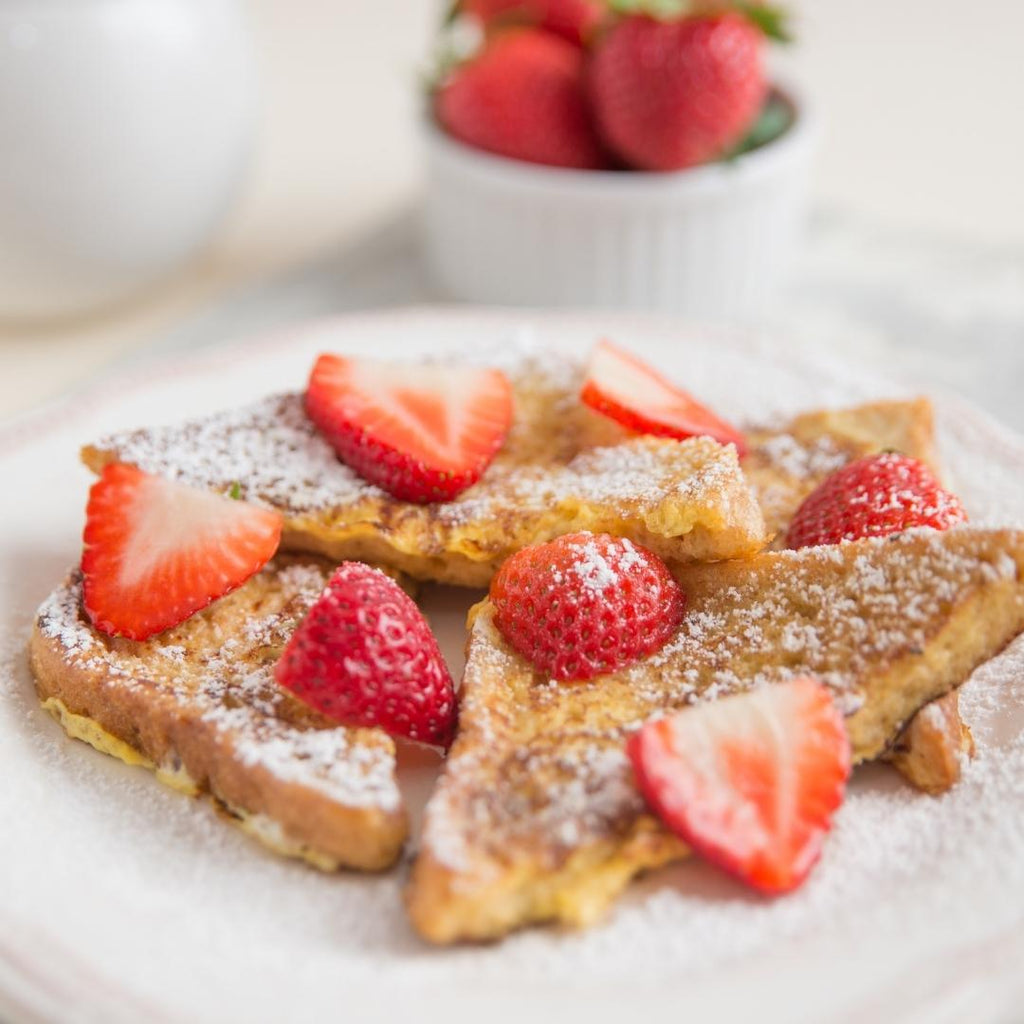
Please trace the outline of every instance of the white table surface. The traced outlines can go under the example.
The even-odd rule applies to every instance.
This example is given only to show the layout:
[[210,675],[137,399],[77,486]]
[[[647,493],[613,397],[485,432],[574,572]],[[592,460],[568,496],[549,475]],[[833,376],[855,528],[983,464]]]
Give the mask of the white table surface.
[[[926,378],[933,368],[1005,419],[1015,419],[1010,399],[986,393],[987,381],[1005,381],[1009,373],[989,373],[991,363],[1020,358],[1024,206],[1018,191],[1024,165],[1024,135],[1017,127],[1024,90],[1018,47],[1024,32],[1024,6],[1005,0],[902,0],[898,5],[881,0],[803,0],[800,22],[802,42],[779,61],[788,75],[795,72],[813,94],[826,126],[814,184],[816,207],[826,212],[796,288],[805,304],[787,302],[786,330],[818,330],[814,344],[841,346],[840,335],[870,334],[875,350],[895,345],[898,361],[908,361],[908,345],[939,349],[939,359],[920,362]],[[241,318],[240,295],[258,304],[261,293],[279,294],[279,274],[293,284],[304,265],[335,279],[336,287],[294,307],[295,314],[435,298],[421,281],[392,280],[380,260],[380,234],[415,203],[419,177],[416,124],[421,102],[417,80],[442,0],[381,0],[340,3],[335,0],[249,0],[263,65],[265,112],[257,157],[233,215],[203,259],[147,295],[88,319],[46,326],[0,325],[0,417],[32,409],[127,358],[179,338],[203,345],[265,324],[255,311]],[[366,237],[381,280],[372,288],[360,275],[359,242]],[[836,225],[882,240],[868,252]],[[923,294],[953,273],[956,296]],[[414,274],[409,237],[394,239],[402,249],[406,276]],[[870,279],[871,309],[861,302]],[[278,322],[285,313],[280,305],[269,319]],[[941,338],[929,336],[938,320]]]

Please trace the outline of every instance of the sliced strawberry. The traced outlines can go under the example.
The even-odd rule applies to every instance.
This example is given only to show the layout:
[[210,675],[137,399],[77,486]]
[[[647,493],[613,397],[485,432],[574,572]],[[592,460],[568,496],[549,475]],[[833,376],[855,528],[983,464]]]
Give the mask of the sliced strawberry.
[[283,520],[278,513],[150,475],[126,464],[109,464],[90,491],[83,540],[84,609],[95,627],[104,633],[141,640],[177,624],[241,584],[266,564],[279,546]]
[[733,443],[741,457],[747,449],[743,435],[685,392],[672,384],[643,362],[606,341],[601,341],[594,349],[580,399],[592,409],[615,420],[627,428],[636,432],[682,439],[702,435],[709,436],[723,444]]
[[843,720],[826,687],[814,678],[802,678],[691,707],[672,716],[647,723],[631,738],[628,748],[641,792],[664,823],[696,851],[751,886],[770,894],[791,890],[801,883],[817,860],[833,814],[842,801],[850,767],[850,746]]
[[354,727],[382,727],[387,733],[446,748],[452,740],[457,716],[453,682],[430,627],[412,599],[389,576],[363,563],[345,562],[336,570],[325,590],[297,628],[275,668],[276,681],[306,703],[339,722]]
[[478,480],[501,446],[511,424],[513,404],[512,390],[505,375],[496,369],[400,364],[324,353],[318,358],[311,374],[305,398],[307,413],[343,460],[360,475],[402,500],[422,503],[449,500]]

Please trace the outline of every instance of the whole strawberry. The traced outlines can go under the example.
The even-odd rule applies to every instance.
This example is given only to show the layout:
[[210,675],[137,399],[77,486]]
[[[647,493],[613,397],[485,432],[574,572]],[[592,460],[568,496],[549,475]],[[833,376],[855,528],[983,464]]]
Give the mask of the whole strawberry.
[[942,530],[966,521],[967,515],[958,497],[943,488],[927,466],[915,459],[894,452],[888,452],[860,458],[830,475],[803,502],[793,517],[787,535],[787,545],[792,548],[831,544],[873,536],[884,536],[915,527],[927,527]]
[[585,679],[617,670],[661,648],[677,629],[685,607],[684,594],[660,557],[622,537],[580,532],[519,551],[506,561],[492,582],[490,593],[496,626],[512,647],[554,680]]
[[452,740],[456,719],[456,705],[453,683],[431,629],[412,599],[387,575],[363,563],[346,562],[335,571],[324,592],[298,626],[274,670],[278,683],[324,715],[351,727],[380,727],[390,734],[446,748]]
[[606,159],[594,129],[587,106],[584,82],[584,54],[579,48],[550,33],[541,30],[525,29],[494,35],[477,56],[454,70],[436,92],[435,108],[438,121],[450,135],[474,147],[511,158],[541,164],[582,169],[605,167]]
[[733,10],[716,15],[660,20],[642,15],[626,17],[608,32],[594,51],[589,77],[589,90],[598,130],[605,144],[626,163],[638,169],[665,171],[682,169],[717,158],[738,144],[759,115],[767,90],[762,58],[764,34],[750,19]]
[[517,24],[530,24],[557,34],[578,46],[582,46],[590,40],[606,13],[606,3],[602,0],[462,0],[459,10],[476,17],[488,28]]

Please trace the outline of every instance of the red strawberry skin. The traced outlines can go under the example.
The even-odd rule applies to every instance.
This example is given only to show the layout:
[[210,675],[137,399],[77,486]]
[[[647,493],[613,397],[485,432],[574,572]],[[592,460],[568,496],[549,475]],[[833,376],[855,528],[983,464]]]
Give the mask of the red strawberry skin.
[[587,103],[584,81],[584,55],[580,49],[547,31],[526,29],[502,33],[492,37],[478,55],[455,70],[436,92],[435,107],[438,122],[451,136],[475,148],[522,161],[567,168],[594,169],[605,167],[608,162],[594,129]]
[[278,683],[325,716],[351,727],[380,727],[391,735],[447,748],[452,740],[456,722],[456,701],[452,680],[430,627],[411,598],[389,576],[363,563],[346,562],[335,571],[324,592],[298,626],[274,670]]
[[589,41],[605,16],[607,6],[603,0],[463,0],[461,10],[476,17],[487,27],[519,24],[530,24],[556,34],[580,47]]
[[131,465],[109,464],[90,490],[83,539],[83,607],[95,627],[105,633],[140,641],[176,625],[240,585],[267,563],[279,546],[283,520],[278,513],[147,474]]
[[538,669],[556,680],[585,679],[617,670],[661,648],[674,633],[684,613],[685,597],[663,561],[651,552],[623,538],[580,532],[517,552],[505,562],[492,582],[490,594],[494,607],[494,623],[510,645]]
[[639,359],[606,341],[601,341],[595,348],[580,395],[581,402],[596,412],[615,420],[627,429],[640,433],[684,439],[695,436],[709,436],[721,443],[735,445],[739,457],[745,455],[747,446],[744,435],[680,388],[676,387]]
[[649,722],[630,738],[627,749],[640,791],[663,822],[697,852],[750,886],[772,895],[797,888],[818,860],[833,814],[842,802],[851,765],[850,748],[843,721],[826,687],[813,678],[800,678],[688,708],[672,716]]
[[599,133],[608,147],[632,168],[656,171],[680,170],[720,157],[740,141],[757,118],[768,90],[762,60],[763,36],[758,28],[736,11],[709,17],[692,17],[665,22],[644,16],[627,17],[610,30],[594,51],[589,76],[589,90]]
[[305,394],[306,412],[345,463],[366,479],[403,501],[425,503],[450,500],[479,479],[504,441],[513,417],[513,394],[507,378],[499,370],[391,364],[324,353],[316,360]]
[[957,496],[943,488],[927,466],[915,459],[893,452],[886,452],[856,460],[829,476],[804,501],[793,516],[787,535],[787,543],[790,548],[827,545],[874,536],[887,536],[916,526],[943,530],[967,521],[967,514]]

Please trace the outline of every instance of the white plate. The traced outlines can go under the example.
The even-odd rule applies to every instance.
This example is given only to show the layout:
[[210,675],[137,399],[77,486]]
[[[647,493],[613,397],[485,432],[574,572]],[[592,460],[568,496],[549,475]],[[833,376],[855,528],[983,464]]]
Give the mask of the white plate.
[[[329,320],[274,339],[142,369],[0,432],[2,528],[0,559],[0,1016],[69,1020],[256,1020],[393,1019],[400,1011],[419,1018],[471,1019],[587,1012],[593,1020],[643,1012],[656,1004],[689,1017],[780,1019],[955,1019],[993,1017],[1013,1004],[1024,950],[1024,646],[1019,642],[976,674],[965,690],[965,708],[981,750],[958,789],[937,800],[912,792],[887,768],[859,771],[820,866],[802,891],[774,902],[751,897],[696,860],[659,873],[632,888],[604,925],[583,933],[531,930],[492,946],[440,951],[425,948],[407,928],[400,902],[403,868],[382,877],[328,876],[272,856],[217,818],[208,805],[165,790],[150,777],[67,739],[36,704],[22,651],[34,608],[77,558],[88,475],[77,463],[77,446],[109,429],[175,419],[239,403],[273,390],[302,386],[313,354],[324,349],[359,349],[393,357],[507,342],[526,331],[540,344],[580,351],[605,334],[666,368],[727,415],[747,419],[899,392],[899,388],[842,366],[807,359],[771,339],[682,329],[671,322],[610,315],[544,315],[433,309]],[[975,520],[1024,523],[1024,443],[963,403],[943,399],[938,406],[941,450]],[[427,594],[427,610],[457,671],[467,594],[442,588]],[[431,767],[419,757],[402,780],[421,790]]]

